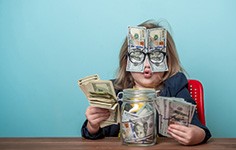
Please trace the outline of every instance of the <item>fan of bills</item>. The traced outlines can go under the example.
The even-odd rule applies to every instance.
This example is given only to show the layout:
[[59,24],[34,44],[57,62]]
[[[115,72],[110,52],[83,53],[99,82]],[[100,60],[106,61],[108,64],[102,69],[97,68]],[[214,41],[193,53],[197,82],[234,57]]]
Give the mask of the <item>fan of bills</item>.
[[100,80],[98,75],[90,75],[92,76],[88,76],[79,80],[78,79],[78,84],[86,96],[89,101],[90,105],[93,106],[101,108],[109,109],[110,111],[110,117],[99,126],[104,127],[113,124],[117,124],[119,121],[119,107],[116,98],[116,96],[112,82],[107,80]]
[[188,126],[191,122],[192,118],[196,108],[196,105],[193,104],[185,101],[183,98],[169,97],[163,97],[159,96],[159,98],[158,96],[154,102],[154,105],[159,115],[159,133],[165,136],[168,136],[169,138],[169,134],[167,132],[168,126],[171,124],[180,124],[186,126]]

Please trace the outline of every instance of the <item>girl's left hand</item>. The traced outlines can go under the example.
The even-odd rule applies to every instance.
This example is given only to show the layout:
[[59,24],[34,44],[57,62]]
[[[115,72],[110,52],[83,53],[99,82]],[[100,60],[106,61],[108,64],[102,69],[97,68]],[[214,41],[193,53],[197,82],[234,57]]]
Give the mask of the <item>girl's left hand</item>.
[[182,125],[176,124],[170,124],[168,128],[168,132],[170,135],[172,137],[177,141],[182,144],[185,145],[195,145],[200,143],[204,140],[205,136],[205,131],[201,128],[195,125],[190,124],[188,127]]

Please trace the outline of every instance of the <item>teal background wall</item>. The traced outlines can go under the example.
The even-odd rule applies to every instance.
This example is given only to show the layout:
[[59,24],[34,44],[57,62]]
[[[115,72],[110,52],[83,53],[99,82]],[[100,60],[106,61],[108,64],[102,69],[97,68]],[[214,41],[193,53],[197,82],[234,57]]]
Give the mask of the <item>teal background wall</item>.
[[109,79],[114,78],[118,64],[118,56],[120,47],[127,32],[127,26],[136,25],[148,19],[166,19],[172,28],[171,32],[176,43],[180,58],[191,79],[196,78],[202,81],[205,91],[205,104],[207,124],[214,137],[236,137],[235,120],[236,108],[235,94],[236,54],[235,44],[236,26],[236,0],[201,0],[197,1],[181,0],[116,0],[112,1],[106,0],[92,1],[66,0],[0,0],[0,137],[76,137],[81,136],[80,128],[85,118],[85,112],[88,102],[77,84],[77,79],[96,73],[103,79]]

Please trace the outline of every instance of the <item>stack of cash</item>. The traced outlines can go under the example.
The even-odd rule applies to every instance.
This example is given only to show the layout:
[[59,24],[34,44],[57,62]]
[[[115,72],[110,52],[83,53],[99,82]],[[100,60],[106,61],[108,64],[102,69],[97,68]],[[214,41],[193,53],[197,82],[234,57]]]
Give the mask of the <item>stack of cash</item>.
[[144,144],[153,143],[153,137],[154,139],[156,134],[153,132],[155,128],[154,117],[155,117],[153,108],[149,103],[141,102],[140,103],[128,104],[124,107],[126,107],[124,111],[123,110],[122,118],[121,131],[121,135],[125,143],[129,143]]
[[154,105],[157,110],[159,114],[159,133],[165,136],[170,136],[167,132],[168,126],[171,124],[179,124],[187,126],[191,123],[192,118],[196,108],[196,105],[191,104],[193,103],[186,102],[183,98],[169,97],[162,97],[160,96],[159,98],[158,96],[154,102]]
[[105,80],[100,80],[98,75],[90,75],[92,76],[88,76],[79,80],[78,79],[78,84],[86,96],[89,101],[90,105],[96,107],[102,108],[110,110],[110,117],[99,126],[103,127],[113,124],[117,124],[119,121],[119,107],[116,99],[116,95],[114,89],[114,87],[111,81]]

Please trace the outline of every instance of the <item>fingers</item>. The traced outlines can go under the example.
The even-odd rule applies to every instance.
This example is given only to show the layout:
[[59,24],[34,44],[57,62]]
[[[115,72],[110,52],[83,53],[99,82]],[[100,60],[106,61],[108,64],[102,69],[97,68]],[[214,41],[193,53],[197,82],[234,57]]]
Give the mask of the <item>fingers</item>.
[[185,130],[186,132],[185,126],[180,125],[176,124],[170,124],[168,128],[168,132],[169,132],[178,136],[183,137],[185,136]]
[[172,130],[168,130],[168,134],[174,139],[178,142],[184,145],[185,145],[185,140],[181,135],[180,137],[178,132],[177,134],[176,132]]
[[87,118],[91,116],[92,116],[96,115],[94,116],[98,115],[99,117],[99,115],[103,116],[104,115],[109,114],[109,111],[110,110],[101,108],[89,106],[87,109],[85,114]]
[[95,107],[89,106],[87,109],[85,114],[87,119],[88,119],[89,123],[93,126],[96,125],[96,126],[100,124],[103,121],[109,118],[110,114],[109,110]]
[[110,110],[101,108],[90,106],[89,106],[86,111],[86,114],[90,115],[91,114],[99,113],[103,113],[110,112],[108,111]]
[[183,125],[177,124],[170,124],[168,128],[169,129],[178,130],[182,132],[187,132],[185,131],[189,128]]
[[187,145],[188,141],[189,143],[188,139],[188,135],[187,133],[188,127],[181,125],[175,124],[171,124],[170,126],[169,124],[168,131],[168,132],[171,136],[172,137],[177,141],[182,144],[185,145]]
[[91,125],[95,125],[99,124],[103,121],[104,121],[109,118],[109,114],[96,114],[88,118],[88,122],[89,121]]

